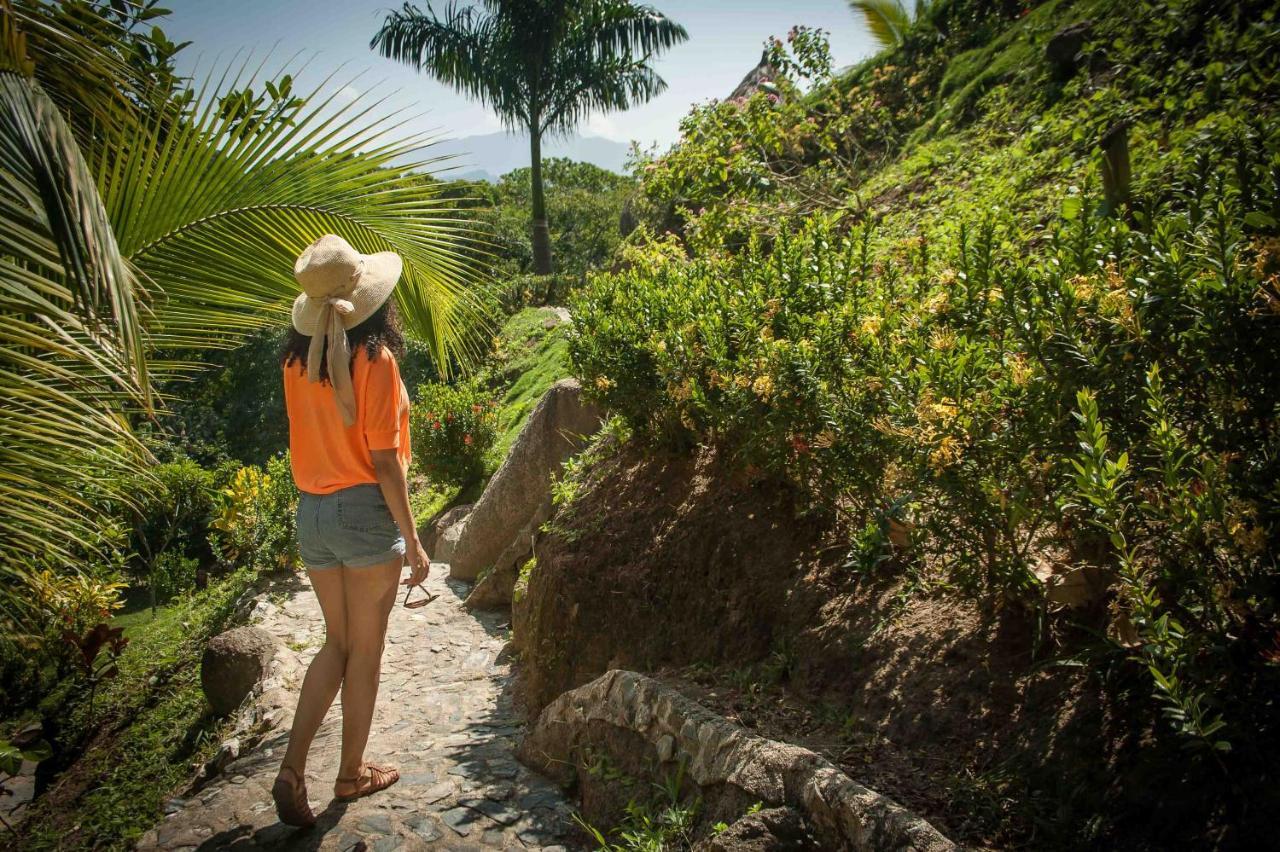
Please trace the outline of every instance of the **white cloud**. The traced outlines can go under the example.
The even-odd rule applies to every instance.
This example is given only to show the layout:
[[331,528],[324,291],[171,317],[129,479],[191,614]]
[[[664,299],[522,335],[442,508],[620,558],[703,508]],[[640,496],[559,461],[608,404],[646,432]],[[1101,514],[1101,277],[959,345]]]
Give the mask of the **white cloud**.
[[350,85],[346,85],[336,93],[338,98],[349,103],[353,102],[359,98],[362,93],[354,87]]
[[607,116],[602,114],[593,114],[588,119],[584,128],[586,135],[600,136],[613,141],[627,141],[615,122]]

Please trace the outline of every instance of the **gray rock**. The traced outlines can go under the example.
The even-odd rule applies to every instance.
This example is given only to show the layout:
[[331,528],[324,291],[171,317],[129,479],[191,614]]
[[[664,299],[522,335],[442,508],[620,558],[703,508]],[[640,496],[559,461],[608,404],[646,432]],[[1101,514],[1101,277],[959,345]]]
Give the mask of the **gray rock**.
[[1061,28],[1046,42],[1045,53],[1046,59],[1059,79],[1066,79],[1073,75],[1078,67],[1079,57],[1093,28],[1093,21],[1085,20]]
[[461,836],[465,836],[471,832],[475,823],[479,818],[477,813],[466,807],[456,807],[441,814],[442,820],[454,831]]
[[552,386],[540,400],[502,465],[489,482],[484,492],[460,530],[449,561],[451,577],[471,581],[485,568],[495,563],[549,496],[552,479],[564,461],[577,452],[598,429],[602,418],[601,411],[581,399],[581,387],[575,379],[565,379]]
[[280,643],[272,634],[258,627],[236,627],[212,638],[206,647],[201,662],[201,683],[204,693],[215,713],[225,715],[235,711],[267,672],[268,666],[280,648]]
[[[457,535],[461,530],[461,526],[474,506],[473,502],[455,506],[442,513],[436,520],[420,531],[420,537],[426,550],[433,561],[447,563],[451,560],[453,548],[457,540]],[[446,536],[447,532],[454,527],[458,528],[451,537]]]
[[[575,757],[593,750],[628,749],[635,753],[612,754],[621,764],[635,767],[650,764],[662,738],[673,739],[672,757],[684,763],[686,779],[698,787],[707,813],[743,801],[794,809],[807,824],[821,848],[856,850],[910,849],[919,852],[949,852],[957,847],[926,821],[887,798],[853,781],[834,765],[809,749],[760,737],[732,723],[657,680],[633,672],[615,669],[576,689],[564,693],[544,708],[520,745],[517,754],[525,764],[565,785],[589,780]],[[587,811],[588,821],[597,816]]]
[[537,536],[542,525],[552,514],[552,503],[548,495],[508,546],[494,562],[491,570],[481,576],[464,602],[467,609],[498,609],[510,606],[520,570],[526,561],[533,556]]
[[405,824],[420,838],[428,843],[438,839],[442,836],[442,832],[434,820],[430,817],[426,815],[419,815],[406,820]]
[[390,816],[384,813],[375,813],[363,816],[358,823],[359,830],[366,834],[387,835],[392,832],[392,825]]

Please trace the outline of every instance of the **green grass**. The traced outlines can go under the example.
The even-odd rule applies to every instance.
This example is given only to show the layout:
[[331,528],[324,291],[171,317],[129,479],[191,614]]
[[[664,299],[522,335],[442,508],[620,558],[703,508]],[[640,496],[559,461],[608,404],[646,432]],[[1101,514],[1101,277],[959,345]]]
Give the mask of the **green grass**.
[[235,601],[252,585],[257,575],[243,571],[212,584],[205,592],[178,598],[159,608],[154,619],[146,608],[115,619],[116,626],[125,626],[130,642],[120,661],[120,675],[102,686],[92,717],[83,695],[60,691],[65,713],[63,741],[89,734],[90,746],[58,782],[69,792],[63,795],[56,788],[43,798],[25,824],[28,833],[16,849],[125,849],[162,817],[163,803],[192,778],[192,764],[207,759],[219,741],[223,723],[211,716],[199,684],[199,662],[207,639],[229,626]]
[[539,399],[558,380],[571,375],[565,325],[548,330],[543,325],[550,313],[546,308],[527,308],[511,316],[498,333],[499,347],[492,369],[494,385],[499,389],[499,435],[489,459],[489,470],[496,469],[517,437]]

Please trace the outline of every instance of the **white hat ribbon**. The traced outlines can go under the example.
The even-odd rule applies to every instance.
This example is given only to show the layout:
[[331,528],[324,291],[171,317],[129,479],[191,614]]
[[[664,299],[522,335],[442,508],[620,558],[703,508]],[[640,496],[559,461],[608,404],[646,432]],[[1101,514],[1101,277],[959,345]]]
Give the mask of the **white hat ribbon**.
[[324,298],[321,317],[316,331],[311,337],[308,353],[307,370],[308,379],[313,382],[320,382],[320,365],[327,337],[327,361],[329,378],[345,427],[353,426],[356,421],[356,405],[350,369],[350,349],[346,331],[341,317],[350,314],[356,309],[351,301],[337,297]]

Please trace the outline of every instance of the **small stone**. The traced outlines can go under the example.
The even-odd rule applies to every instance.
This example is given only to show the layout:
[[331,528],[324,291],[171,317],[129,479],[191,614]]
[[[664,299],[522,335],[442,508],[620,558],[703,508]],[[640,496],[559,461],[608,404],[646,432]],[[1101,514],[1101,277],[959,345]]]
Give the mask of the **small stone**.
[[386,835],[391,833],[392,829],[392,823],[389,815],[382,813],[377,813],[364,816],[357,824],[359,829],[366,834]]
[[664,763],[672,760],[675,750],[675,738],[669,734],[664,734],[658,741],[656,745],[659,761]]
[[512,810],[499,802],[484,798],[479,799],[470,798],[459,801],[461,805],[483,814],[492,820],[502,825],[511,825],[520,818],[520,814]]
[[455,788],[452,782],[445,781],[437,784],[429,788],[420,796],[420,800],[428,804],[432,804],[448,797],[454,792]]
[[476,819],[476,814],[471,810],[465,807],[457,807],[443,813],[441,818],[451,829],[461,836],[465,836],[469,834]]
[[427,842],[435,841],[441,837],[442,833],[435,821],[425,815],[418,815],[406,821],[406,824],[418,837]]

